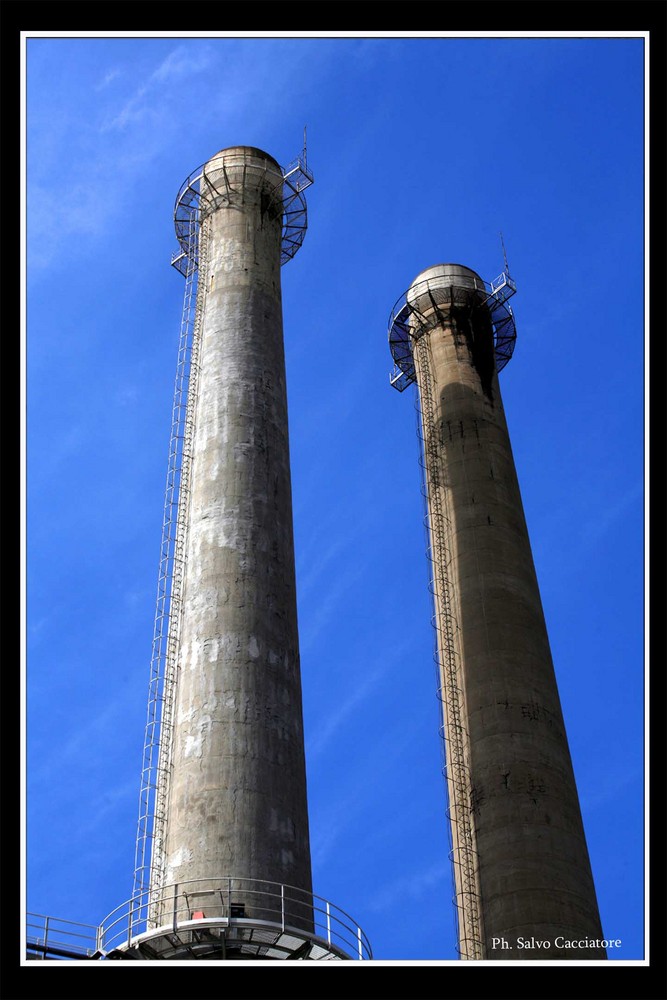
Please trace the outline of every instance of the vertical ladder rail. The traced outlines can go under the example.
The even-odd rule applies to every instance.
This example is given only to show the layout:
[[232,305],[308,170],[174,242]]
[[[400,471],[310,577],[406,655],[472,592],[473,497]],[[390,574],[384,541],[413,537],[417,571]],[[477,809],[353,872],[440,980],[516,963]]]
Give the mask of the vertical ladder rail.
[[456,909],[460,954],[463,959],[482,959],[482,937],[474,822],[472,811],[472,787],[470,778],[468,734],[463,724],[464,711],[456,633],[456,618],[452,603],[449,570],[450,561],[449,540],[451,519],[448,515],[446,487],[441,481],[436,414],[431,371],[429,338],[423,330],[412,336],[421,408],[421,448],[423,459],[423,488],[427,502],[427,511],[436,644],[445,749],[445,768],[451,825],[452,853]]
[[136,847],[133,897],[137,904],[132,910],[130,932],[139,933],[151,919],[148,894],[149,888],[151,900],[158,893],[164,877],[164,835],[171,763],[173,709],[178,667],[177,656],[187,534],[187,522],[199,368],[201,307],[206,282],[198,282],[198,257],[205,268],[206,241],[200,231],[198,213],[194,208],[190,214],[188,226],[188,253],[185,261],[172,262],[186,276],[174,393],[153,638]]

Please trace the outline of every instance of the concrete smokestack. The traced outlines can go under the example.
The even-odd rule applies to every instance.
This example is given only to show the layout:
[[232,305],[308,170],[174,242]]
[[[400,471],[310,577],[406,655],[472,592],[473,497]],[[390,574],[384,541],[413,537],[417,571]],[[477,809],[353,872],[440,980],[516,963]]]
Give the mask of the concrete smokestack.
[[202,186],[200,273],[201,342],[177,684],[172,745],[172,769],[165,836],[165,882],[181,882],[221,873],[288,884],[311,892],[311,882],[298,641],[281,292],[282,171],[274,159],[259,150],[241,147],[225,150],[206,164]]
[[230,147],[219,152],[187,179],[176,198],[175,223],[181,249],[172,262],[187,278],[177,374],[138,837],[134,895],[129,905],[128,942],[116,944],[126,911],[104,922],[101,942],[118,958],[334,960],[371,957],[366,935],[342,911],[312,893],[298,636],[280,268],[300,248],[306,229],[305,189],[313,182],[305,161],[305,135],[303,155],[284,169],[267,153],[252,147]]
[[401,390],[414,380],[419,391],[446,765],[460,954],[467,959],[600,959],[606,957],[589,859],[539,591],[497,376],[497,367],[509,359],[515,334],[513,317],[505,302],[515,287],[506,274],[491,287],[467,267],[449,264],[432,267],[419,274],[391,316],[390,343],[398,367],[391,381]]

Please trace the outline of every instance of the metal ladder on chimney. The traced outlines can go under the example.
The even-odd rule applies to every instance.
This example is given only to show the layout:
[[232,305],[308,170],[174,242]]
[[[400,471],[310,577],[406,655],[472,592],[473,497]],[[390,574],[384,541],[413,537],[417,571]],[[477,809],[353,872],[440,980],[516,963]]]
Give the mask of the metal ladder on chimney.
[[200,325],[207,282],[198,280],[198,273],[205,274],[209,221],[199,224],[199,212],[193,206],[188,225],[187,251],[175,255],[172,263],[185,277],[185,285],[174,394],[159,569],[141,783],[139,818],[135,853],[133,933],[140,933],[151,920],[151,899],[158,896],[164,877],[164,839],[171,767],[173,717],[178,668],[178,655],[187,537],[187,527],[199,368],[201,331]]
[[445,759],[445,774],[448,792],[455,898],[460,955],[462,959],[481,959],[483,955],[483,937],[475,844],[475,831],[471,800],[472,787],[468,762],[469,748],[468,734],[463,724],[464,710],[456,632],[456,616],[452,604],[449,568],[451,557],[449,549],[450,521],[447,510],[446,486],[440,479],[441,460],[438,443],[438,431],[431,370],[429,334],[422,328],[412,335],[419,393],[418,398],[423,477],[422,486],[427,504],[431,588],[434,604],[433,622],[436,632],[436,659],[439,676],[439,696],[441,703]]

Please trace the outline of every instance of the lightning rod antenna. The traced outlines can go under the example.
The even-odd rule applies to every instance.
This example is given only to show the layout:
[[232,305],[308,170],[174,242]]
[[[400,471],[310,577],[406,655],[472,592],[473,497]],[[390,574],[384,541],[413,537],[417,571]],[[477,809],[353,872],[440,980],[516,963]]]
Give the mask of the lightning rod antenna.
[[500,237],[503,254],[505,268],[505,272],[509,277],[510,273],[506,251],[502,232],[500,232]]

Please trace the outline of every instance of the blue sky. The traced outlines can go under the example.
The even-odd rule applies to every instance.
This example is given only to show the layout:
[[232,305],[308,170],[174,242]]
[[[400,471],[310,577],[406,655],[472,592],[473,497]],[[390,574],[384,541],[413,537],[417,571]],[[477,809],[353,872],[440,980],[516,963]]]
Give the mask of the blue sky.
[[393,304],[420,271],[439,262],[460,262],[492,280],[502,269],[501,229],[514,279],[518,346],[500,381],[556,666],[605,934],[623,941],[616,960],[643,958],[643,720],[644,40],[639,37],[206,38],[29,38],[27,44],[27,806],[27,905],[30,910],[94,924],[130,895],[163,501],[183,280],[172,267],[174,198],[184,177],[223,146],[255,144],[285,164],[300,152],[304,124],[315,185],[308,191],[309,227],[303,247],[282,272],[301,649],[314,890],[351,914],[364,927],[379,961],[454,960],[455,940],[413,395],[390,389],[387,322]]

